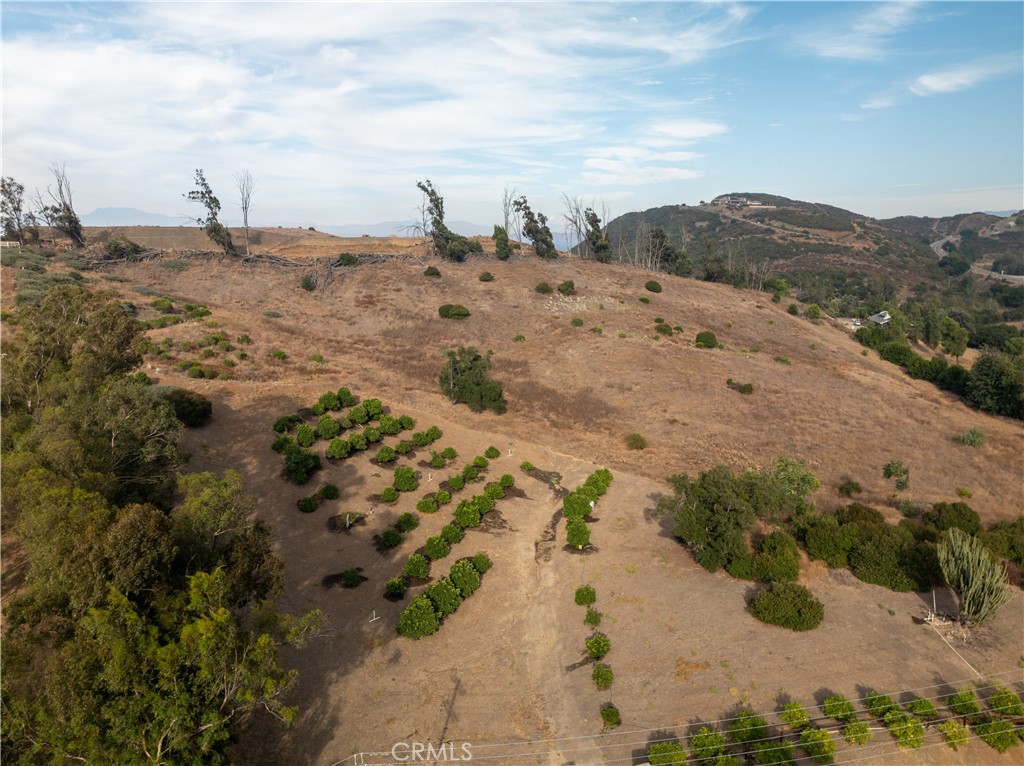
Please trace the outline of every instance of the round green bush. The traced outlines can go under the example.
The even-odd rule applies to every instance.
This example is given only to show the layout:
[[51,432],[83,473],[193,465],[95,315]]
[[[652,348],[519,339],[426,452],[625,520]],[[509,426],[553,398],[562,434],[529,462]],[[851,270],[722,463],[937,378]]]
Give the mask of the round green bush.
[[429,576],[429,561],[421,554],[416,553],[409,556],[403,568],[403,575],[407,577],[419,579],[427,579]]
[[794,583],[775,583],[747,601],[747,609],[754,617],[763,622],[796,631],[805,631],[815,629],[821,622],[824,615],[824,606],[806,588]]
[[600,713],[602,720],[606,727],[613,728],[621,724],[621,716],[619,710],[614,704],[609,702],[602,705],[600,709]]
[[323,486],[317,493],[322,499],[329,500],[337,499],[340,495],[340,490],[336,485],[328,483]]
[[418,501],[416,507],[420,513],[429,514],[433,514],[439,509],[435,499],[425,497]]
[[387,486],[381,490],[380,496],[382,501],[387,502],[395,502],[398,498],[398,491],[392,486]]
[[799,314],[799,306],[795,303],[791,303],[787,308],[787,313],[795,316]]
[[428,266],[423,272],[424,276],[431,277],[440,277],[441,273],[436,267],[432,266]]
[[600,625],[602,618],[602,614],[598,611],[592,608],[588,607],[584,620],[585,624],[592,627],[597,627]]
[[684,747],[678,742],[673,741],[671,742],[658,742],[650,744],[646,750],[646,757],[651,766],[684,766],[687,762],[687,756]]
[[442,449],[440,453],[442,457],[447,461],[455,460],[459,455],[453,447],[447,447]]
[[672,336],[674,331],[673,331],[672,327],[667,324],[663,323],[658,323],[655,327],[655,331],[659,334],[665,336]]
[[460,304],[444,304],[439,309],[439,314],[442,318],[461,319],[470,316],[469,310],[464,306]]
[[452,567],[450,573],[450,578],[452,582],[464,598],[473,594],[479,587],[481,582],[479,573],[473,565],[471,560],[464,559],[455,563]]
[[589,638],[585,642],[586,649],[590,657],[594,659],[601,659],[611,650],[611,644],[608,638],[603,633],[595,633]]
[[344,588],[354,588],[359,586],[366,578],[360,574],[361,570],[360,568],[351,568],[341,572],[341,583]]
[[479,525],[480,521],[480,513],[475,504],[468,500],[460,503],[453,514],[456,522],[464,529],[475,527]]
[[558,292],[564,295],[569,296],[575,294],[575,286],[573,280],[566,280],[559,284],[557,287]]
[[459,492],[464,488],[465,480],[461,474],[456,474],[447,480],[450,487],[453,492]]
[[478,573],[483,574],[487,572],[493,565],[491,561],[487,555],[483,553],[478,553],[473,556],[472,561],[474,567]]
[[489,465],[489,462],[487,458],[482,456],[475,456],[471,464],[476,468],[482,470],[486,469]]
[[400,492],[410,492],[415,490],[418,486],[418,480],[413,469],[406,466],[400,466],[394,470],[394,480],[393,484],[394,488]]
[[304,513],[310,513],[316,510],[318,506],[317,498],[310,496],[308,497],[303,497],[296,502],[299,510]]
[[626,436],[626,443],[627,449],[634,450],[643,450],[647,445],[646,439],[640,434],[635,432]]
[[573,317],[570,324],[574,327],[580,327],[584,325],[584,320],[580,317]]
[[505,473],[499,479],[499,483],[503,488],[508,489],[513,487],[515,482],[514,477],[510,474]]
[[699,348],[718,348],[718,342],[714,333],[710,331],[703,331],[698,333],[695,340],[695,345]]
[[552,288],[549,284],[545,282],[541,282],[535,286],[535,291],[541,294],[549,294],[553,292]]
[[599,690],[610,688],[613,682],[614,676],[612,669],[606,664],[598,662],[594,666],[592,672],[592,679]]
[[662,290],[662,286],[656,280],[651,280],[645,283],[645,288],[652,293],[660,293]]
[[432,561],[436,561],[449,555],[450,551],[450,545],[446,540],[439,536],[432,536],[427,539],[424,548],[425,555]]
[[433,452],[429,464],[430,468],[438,469],[443,468],[446,464],[445,460],[438,452]]
[[489,272],[485,271],[480,274],[478,278],[480,282],[490,282],[494,281],[494,276]]
[[324,414],[318,420],[315,433],[320,438],[328,440],[335,438],[341,430],[340,423],[330,415]]
[[465,535],[461,527],[456,524],[449,523],[442,528],[440,534],[441,538],[451,545],[461,542]]
[[351,445],[347,440],[338,437],[331,440],[326,453],[326,458],[337,459],[343,459],[348,457],[352,450]]
[[487,448],[484,453],[484,457],[491,460],[499,458],[501,456],[501,452],[496,447],[492,445]]
[[421,594],[415,597],[409,605],[402,613],[395,628],[399,634],[409,638],[416,639],[435,633],[439,627],[439,619],[432,603],[426,596]]
[[395,447],[395,452],[399,455],[406,455],[410,453],[413,449],[413,445],[408,441],[402,439]]
[[435,494],[434,499],[438,507],[445,505],[451,502],[451,497],[450,493],[444,490],[438,490]]
[[407,585],[405,581],[402,577],[394,577],[385,582],[384,595],[386,599],[393,600],[399,600],[404,597],[407,590]]
[[400,532],[405,533],[416,529],[420,523],[419,518],[414,514],[406,512],[399,516],[395,523],[395,528]]
[[378,464],[385,464],[395,461],[398,456],[394,449],[385,445],[380,448],[376,454],[375,459]]
[[575,603],[578,605],[585,606],[593,604],[596,602],[596,591],[591,585],[584,585],[577,588],[575,592]]
[[401,533],[395,529],[386,529],[380,536],[380,543],[382,548],[391,548],[396,547],[402,543],[404,539]]
[[424,593],[432,603],[439,618],[443,618],[455,612],[463,599],[461,595],[447,576],[429,585]]

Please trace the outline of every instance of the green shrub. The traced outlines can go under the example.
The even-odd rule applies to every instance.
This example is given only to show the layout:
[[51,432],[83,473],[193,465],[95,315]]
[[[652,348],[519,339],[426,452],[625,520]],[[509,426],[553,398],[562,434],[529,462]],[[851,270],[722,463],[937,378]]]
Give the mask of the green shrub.
[[399,494],[397,490],[392,486],[389,485],[383,488],[380,493],[380,497],[383,502],[389,502],[389,503],[397,501]]
[[977,716],[981,711],[975,691],[971,686],[967,685],[962,687],[953,695],[946,699],[946,704],[948,708],[958,716],[969,717]]
[[396,435],[402,431],[402,427],[399,419],[393,417],[385,414],[380,416],[377,426],[380,432],[385,435]]
[[398,620],[396,628],[399,634],[409,638],[416,639],[435,633],[439,627],[439,619],[430,600],[424,595],[417,595],[401,614]]
[[972,724],[975,733],[987,744],[1001,753],[1005,752],[1019,744],[1018,729],[1009,721],[988,717]]
[[597,627],[600,625],[602,618],[602,614],[597,610],[588,607],[584,620],[585,624],[592,627]]
[[824,615],[823,605],[803,586],[787,582],[777,582],[747,601],[747,609],[753,616],[763,622],[796,631],[812,630],[820,624]]
[[549,294],[553,292],[552,288],[549,284],[545,282],[541,282],[535,286],[535,292],[542,294]]
[[795,303],[791,303],[787,308],[788,313],[795,316],[799,314],[799,306]]
[[321,462],[319,457],[300,447],[296,447],[285,450],[284,471],[287,478],[294,483],[299,484],[305,483],[313,472],[321,468]]
[[588,526],[584,520],[580,517],[573,517],[568,520],[566,526],[566,538],[568,544],[581,550],[590,545],[590,531]]
[[702,331],[696,335],[695,344],[698,348],[718,348],[718,342],[714,333],[710,331]]
[[585,642],[586,649],[590,657],[594,659],[601,659],[611,650],[611,644],[608,638],[603,633],[595,633],[589,638]]
[[1024,708],[1019,697],[1007,687],[1002,686],[998,686],[990,693],[987,703],[990,710],[997,715],[1018,718],[1024,716]]
[[316,434],[319,438],[326,439],[332,439],[338,435],[341,429],[340,423],[332,417],[326,414],[319,417],[316,428]]
[[749,708],[742,708],[735,713],[735,715],[727,728],[727,737],[731,743],[743,745],[768,739],[768,728],[765,719]]
[[475,466],[471,465],[466,465],[463,469],[461,476],[466,481],[475,481],[479,474],[479,470]]
[[169,388],[163,395],[163,399],[169,403],[173,409],[176,418],[185,426],[190,428],[204,425],[210,418],[212,414],[212,404],[210,400],[201,394],[183,388]]
[[274,348],[269,353],[270,357],[276,360],[283,360],[287,358],[287,354],[282,350]]
[[173,302],[166,298],[156,298],[151,303],[152,308],[161,313],[166,314],[171,314],[174,310]]
[[492,568],[493,564],[487,555],[483,553],[478,553],[473,556],[472,560],[474,568],[482,575]]
[[311,496],[307,497],[303,497],[297,501],[298,510],[304,513],[310,513],[316,510],[319,504],[316,497]]
[[979,516],[970,506],[962,502],[950,503],[937,503],[932,505],[931,509],[923,514],[921,518],[921,523],[932,526],[941,531],[957,528],[971,535],[977,535],[982,529]]
[[406,533],[416,529],[420,523],[419,518],[414,514],[406,512],[399,516],[395,523],[395,527],[399,532]]
[[845,497],[851,497],[855,494],[859,494],[863,491],[861,485],[855,481],[848,479],[838,486],[838,490],[839,494]]
[[324,500],[332,500],[337,499],[340,495],[340,490],[336,485],[329,483],[326,484],[318,490],[317,495]]
[[450,493],[444,490],[439,490],[434,494],[434,499],[438,507],[444,506],[451,502],[451,497]]
[[822,314],[820,307],[812,303],[807,307],[805,311],[805,315],[810,319],[815,321],[820,319]]
[[842,733],[845,740],[852,744],[862,745],[868,742],[870,738],[870,727],[867,721],[855,720],[845,725],[842,729]]
[[470,316],[470,313],[466,307],[460,304],[444,304],[439,308],[438,313],[442,318],[461,319]]
[[505,497],[505,491],[499,482],[491,482],[486,484],[484,490],[484,494],[488,497],[496,501]]
[[634,432],[626,435],[626,447],[630,450],[641,450],[646,448],[647,444],[645,437],[638,433]]
[[489,466],[489,461],[486,457],[482,456],[475,456],[471,464],[476,468],[480,470],[486,470]]
[[836,747],[835,743],[828,731],[812,728],[808,728],[801,731],[800,744],[817,763],[822,764],[830,763],[834,758]]
[[793,744],[786,740],[772,740],[752,744],[755,763],[759,766],[795,766],[796,762],[793,755]]
[[395,577],[386,581],[384,591],[385,598],[392,600],[399,600],[403,598],[407,590],[407,585],[405,581],[402,577]]
[[796,580],[799,574],[799,552],[796,541],[787,532],[776,530],[765,537],[761,544],[759,554],[753,559],[753,575],[754,579],[765,582],[791,582]]
[[650,299],[646,296],[641,296],[639,299],[640,302],[645,304],[649,304],[650,303]]
[[351,452],[351,444],[346,440],[339,437],[331,440],[326,451],[326,457],[332,459],[343,459],[348,457]]
[[574,284],[572,280],[567,280],[560,283],[557,287],[558,292],[564,295],[569,296],[575,294],[575,288]]
[[937,718],[938,714],[934,704],[928,698],[917,697],[910,702],[906,706],[909,711],[920,718],[929,719]]
[[375,459],[378,464],[386,464],[396,460],[398,456],[394,449],[386,445],[381,447],[375,455]]
[[340,580],[343,587],[348,588],[354,588],[359,586],[359,585],[368,578],[361,575],[361,568],[350,568],[340,573]]
[[418,501],[416,507],[420,513],[429,514],[435,513],[438,509],[438,507],[435,499],[425,497]]
[[724,736],[713,728],[706,726],[702,726],[697,733],[691,736],[690,741],[691,758],[696,761],[710,761],[719,759],[727,754],[727,745]]
[[316,433],[312,427],[305,423],[303,423],[298,426],[296,433],[296,442],[302,447],[310,447],[316,440]]
[[298,448],[294,440],[291,436],[285,435],[280,435],[274,441],[271,446],[274,451],[280,454],[285,454],[288,450]]
[[984,445],[985,441],[985,436],[984,431],[978,428],[970,428],[961,435],[957,437],[957,441],[965,446],[980,447]]
[[449,578],[445,577],[429,585],[424,592],[433,605],[438,617],[442,619],[455,612],[462,601],[462,597]]
[[302,277],[300,284],[301,288],[307,291],[313,291],[316,287],[316,282],[313,275],[307,274]]
[[114,235],[108,239],[105,245],[105,249],[109,257],[117,259],[133,260],[133,258],[146,250],[143,246],[129,239],[123,235]]
[[925,730],[923,724],[914,716],[899,709],[895,709],[886,714],[883,720],[892,735],[896,740],[899,747],[916,749],[922,747],[923,743]]
[[790,726],[796,731],[801,731],[810,725],[810,719],[806,710],[798,701],[790,701],[784,705],[780,714],[781,720]]
[[478,278],[480,282],[490,282],[494,281],[494,276],[490,272],[486,271],[480,274]]
[[430,460],[428,464],[432,468],[438,469],[443,468],[446,464],[446,460],[437,452],[432,450]]
[[499,483],[501,487],[507,490],[514,486],[514,477],[510,474],[507,473],[502,475],[499,479]]
[[651,766],[685,766],[687,761],[686,752],[682,745],[677,742],[658,742],[650,744],[647,748],[645,754],[648,762]]
[[429,577],[429,560],[421,554],[415,553],[410,555],[405,564],[403,570],[403,576],[424,580]]
[[570,324],[574,327],[580,327],[584,325],[584,320],[580,317],[573,317]]
[[463,539],[465,534],[460,526],[451,523],[444,526],[440,532],[440,537],[452,546],[458,543]]
[[617,707],[613,704],[609,702],[602,705],[600,709],[600,714],[605,727],[609,728],[613,728],[621,724],[621,716]]
[[528,473],[535,470],[535,466],[528,461],[523,461],[520,465],[521,470]]
[[948,746],[954,750],[960,747],[966,747],[969,743],[969,732],[966,726],[962,722],[955,720],[948,720],[938,724],[938,728]]
[[499,458],[502,452],[492,445],[487,448],[484,453],[484,457],[491,460]]
[[404,539],[402,535],[398,530],[389,528],[380,534],[380,544],[382,548],[388,549],[396,547],[402,543]]
[[463,501],[457,507],[453,515],[457,523],[464,529],[466,529],[478,526],[480,522],[480,513],[475,504],[470,501]]
[[434,266],[429,266],[423,271],[424,276],[431,277],[441,277],[441,272]]
[[743,395],[749,395],[753,393],[755,387],[750,383],[740,383],[734,382],[731,378],[727,380],[727,387]]
[[455,474],[447,480],[453,492],[459,492],[464,488],[465,480],[461,474]]
[[865,696],[864,701],[865,706],[868,711],[873,717],[884,720],[885,716],[891,712],[899,709],[897,704],[890,697],[886,695],[871,691]]
[[651,280],[645,283],[645,288],[649,291],[653,293],[660,293],[662,290],[662,286],[656,280]]
[[848,723],[856,720],[857,715],[856,710],[853,705],[847,698],[842,695],[832,695],[824,700],[821,708],[824,715],[828,717],[837,719],[841,722]]
[[473,594],[479,587],[481,583],[480,575],[475,568],[470,560],[464,559],[455,563],[451,568],[450,577],[451,581],[465,599]]
[[425,555],[432,561],[436,561],[449,555],[450,551],[450,544],[440,536],[433,536],[427,538],[424,548]]
[[575,592],[575,602],[577,605],[586,606],[593,605],[596,601],[596,591],[591,585],[584,585],[577,588]]
[[665,336],[672,336],[674,331],[673,331],[672,327],[667,324],[663,323],[659,323],[655,325],[655,331],[659,334]]
[[394,480],[393,484],[394,488],[400,492],[408,492],[415,491],[418,486],[418,480],[413,469],[406,466],[400,466],[394,470]]
[[594,665],[592,672],[592,679],[597,687],[602,690],[610,688],[614,680],[614,674],[610,666],[600,662]]
[[408,441],[402,439],[395,447],[395,452],[399,455],[406,455],[410,453],[413,449],[413,445]]

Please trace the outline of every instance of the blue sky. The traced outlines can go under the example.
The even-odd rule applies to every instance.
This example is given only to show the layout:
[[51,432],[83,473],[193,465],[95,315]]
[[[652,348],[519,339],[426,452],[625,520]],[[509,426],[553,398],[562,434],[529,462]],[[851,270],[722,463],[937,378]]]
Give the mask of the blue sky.
[[224,205],[223,221],[240,222],[233,173],[247,168],[258,181],[251,216],[253,225],[366,223],[411,218],[421,200],[415,182],[429,177],[445,196],[447,218],[488,225],[501,219],[501,191],[512,186],[555,221],[565,195],[607,206],[613,215],[667,204],[692,203],[731,191],[756,191],[833,204],[880,218],[1024,207],[1024,14],[1023,3],[334,3],[2,3],[2,173],[45,191],[50,163],[65,163],[80,214],[98,207],[131,207],[173,215],[198,214],[184,198],[200,167]]

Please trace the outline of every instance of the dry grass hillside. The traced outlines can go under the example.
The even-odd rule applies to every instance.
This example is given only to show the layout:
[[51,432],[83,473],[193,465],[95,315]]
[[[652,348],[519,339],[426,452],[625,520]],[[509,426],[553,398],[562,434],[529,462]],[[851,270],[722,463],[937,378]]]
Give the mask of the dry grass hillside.
[[[736,469],[768,467],[783,453],[805,460],[823,484],[813,499],[824,509],[841,503],[837,485],[850,478],[864,486],[862,499],[898,519],[881,466],[897,458],[911,469],[907,498],[924,503],[956,500],[962,487],[985,522],[1019,517],[1024,501],[1021,422],[986,415],[868,353],[840,326],[791,316],[765,294],[659,275],[662,293],[646,291],[649,272],[574,260],[543,262],[521,254],[506,263],[481,256],[460,265],[426,260],[418,241],[387,240],[396,259],[337,269],[326,289],[302,290],[305,267],[243,266],[225,259],[177,259],[111,266],[87,276],[139,305],[142,320],[159,316],[149,304],[155,292],[212,309],[207,318],[150,331],[152,340],[171,346],[165,357],[147,356],[144,369],[157,381],[198,390],[214,401],[213,421],[184,435],[191,470],[240,470],[288,571],[280,607],[295,612],[321,608],[330,620],[330,634],[285,657],[300,673],[292,700],[303,712],[290,730],[260,716],[249,722],[234,755],[241,764],[317,764],[390,762],[394,742],[471,742],[474,760],[508,766],[639,762],[646,743],[728,717],[747,703],[777,724],[777,704],[791,698],[813,707],[834,692],[859,700],[868,689],[939,698],[978,676],[1010,684],[1020,693],[1024,599],[1019,591],[993,622],[966,637],[922,622],[930,596],[892,592],[804,560],[800,580],[826,604],[822,627],[803,635],[761,624],[743,610],[753,584],[701,570],[653,511],[669,473],[697,473],[722,462]],[[403,606],[382,599],[383,582],[400,574],[403,561],[451,519],[451,507],[420,517],[421,526],[391,552],[378,549],[374,539],[438,482],[493,444],[501,453],[488,471],[515,475],[516,488],[432,573],[437,580],[457,558],[483,550],[495,561],[480,587],[433,636],[415,642],[396,636],[395,623]],[[304,487],[281,477],[281,458],[270,449],[274,419],[308,406],[340,385],[416,419],[418,430],[436,424],[460,457],[450,471],[430,469],[426,449],[399,462],[420,471],[420,488],[390,505],[379,500],[392,472],[369,457],[329,463]],[[504,385],[508,412],[474,414],[442,397],[437,381],[445,349],[461,345],[493,351],[492,376]],[[899,751],[883,728],[863,747],[839,742],[838,763],[972,764],[1017,762],[977,742],[954,753],[932,731],[922,751]],[[616,477],[593,515],[593,549],[585,556],[564,547],[564,524],[550,532],[561,489],[573,489],[601,465]],[[610,693],[595,690],[582,643],[589,633],[572,593],[582,581],[595,585],[616,679]],[[297,233],[294,242],[264,243],[293,259],[372,251],[368,242]],[[187,343],[220,332],[237,346],[232,352],[213,351],[200,362],[228,379],[195,380],[174,365],[201,355]],[[342,495],[311,514],[299,513],[295,502],[326,482],[338,484]],[[624,726],[603,732],[598,708],[610,698],[620,707]],[[336,586],[338,573],[357,566],[368,580],[353,590]],[[954,438],[973,426],[986,432],[983,448],[963,447]],[[538,294],[536,284],[574,281],[576,295]],[[472,314],[463,320],[441,319],[438,306],[461,302]],[[693,338],[703,329],[715,332],[722,348],[697,349]],[[365,522],[348,531],[337,524],[345,511],[366,514]],[[647,448],[629,451],[624,438],[633,431],[646,437]],[[939,610],[955,610],[950,593],[939,591]],[[725,385],[729,379],[755,387],[744,396]],[[681,329],[666,337],[655,332],[656,320]],[[439,279],[423,276],[428,262],[440,269]],[[538,467],[531,475],[518,469],[524,459]]]

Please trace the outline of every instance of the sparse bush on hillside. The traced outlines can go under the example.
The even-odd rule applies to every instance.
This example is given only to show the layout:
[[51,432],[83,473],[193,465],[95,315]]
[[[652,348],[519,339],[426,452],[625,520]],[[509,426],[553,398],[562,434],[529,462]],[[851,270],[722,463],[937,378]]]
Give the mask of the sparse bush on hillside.
[[109,258],[131,260],[145,250],[143,246],[129,239],[123,235],[115,235],[108,239],[105,245],[105,249]]
[[573,280],[567,280],[560,283],[557,287],[558,292],[564,295],[569,296],[575,294],[575,286]]
[[719,344],[714,333],[710,331],[702,331],[696,335],[695,344],[698,348],[717,348]]
[[461,319],[470,316],[469,310],[464,306],[460,304],[444,304],[439,309],[439,315],[443,318]]
[[958,437],[957,441],[965,446],[980,447],[984,445],[985,441],[985,436],[984,431],[978,428],[970,428]]
[[478,278],[480,282],[490,282],[494,281],[494,277],[492,273],[485,271],[480,274]]
[[626,448],[632,450],[641,450],[646,448],[647,444],[645,437],[638,433],[634,432],[627,435],[626,438]]
[[535,286],[535,291],[541,294],[549,294],[553,292],[552,288],[549,284],[545,282],[541,282]]
[[659,293],[662,291],[662,287],[658,281],[652,280],[646,282],[645,287],[647,290],[653,293]]
[[441,277],[441,272],[434,266],[429,266],[423,271],[424,276],[431,277]]
[[479,412],[489,409],[500,415],[507,409],[501,385],[487,376],[491,366],[491,351],[485,356],[480,355],[475,348],[460,347],[457,351],[452,349],[447,352],[447,360],[440,372],[439,379],[442,392],[454,403],[466,402],[472,411]]
[[791,303],[787,308],[787,313],[795,316],[799,314],[799,306],[795,303]]
[[495,246],[496,258],[503,261],[508,259],[512,252],[512,248],[506,228],[495,224],[492,238],[495,242]]

